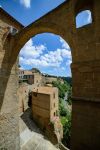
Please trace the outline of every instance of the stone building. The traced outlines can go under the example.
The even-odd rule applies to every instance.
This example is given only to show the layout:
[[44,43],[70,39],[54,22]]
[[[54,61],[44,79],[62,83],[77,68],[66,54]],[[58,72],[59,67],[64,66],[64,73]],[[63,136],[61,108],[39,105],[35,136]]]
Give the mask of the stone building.
[[19,83],[21,83],[25,82],[29,84],[34,84],[34,76],[31,71],[25,70],[20,70],[19,68]]
[[40,86],[44,84],[43,83],[42,80],[43,82],[42,78],[42,74],[38,72],[36,73],[34,73],[34,83],[36,86]]
[[[52,135],[51,138],[52,136],[51,140],[55,140],[55,143],[61,141],[61,140],[63,136],[63,129],[59,118],[58,105],[58,89],[54,87],[37,87],[39,88],[35,88],[32,92],[32,110],[33,118],[44,132],[47,133],[49,132],[49,138],[51,134]],[[55,133],[55,134],[52,133],[56,132]]]
[[40,72],[34,72],[31,70],[23,70],[19,69],[19,74],[18,72],[19,79],[19,83],[21,83],[25,82],[32,85],[33,84],[37,86],[40,86],[42,83],[42,76]]
[[45,83],[48,84],[52,84],[53,81],[57,81],[57,77],[47,76],[45,76]]
[[65,82],[62,80],[64,79],[58,78],[55,76],[55,77],[48,75],[50,76],[47,76],[43,74],[39,71],[35,70],[37,68],[30,70],[23,70],[19,69],[19,73],[18,74],[19,78],[19,82],[21,83],[25,82],[29,84],[36,84],[34,85],[39,86],[43,85],[41,86],[48,84],[52,84],[53,81],[57,81],[58,79],[61,83]]
[[[26,83],[22,83],[24,84],[20,84],[18,90],[17,91],[17,95],[19,102],[19,109],[18,107],[19,111],[19,114],[23,113],[26,109],[27,111],[28,105],[29,95],[30,89],[31,87]],[[33,86],[32,87],[33,89]]]
[[52,82],[56,81],[60,81],[63,85],[64,81],[61,77],[60,77],[49,75],[47,75],[43,74],[42,77],[42,81],[44,84],[44,85],[48,84],[52,84]]

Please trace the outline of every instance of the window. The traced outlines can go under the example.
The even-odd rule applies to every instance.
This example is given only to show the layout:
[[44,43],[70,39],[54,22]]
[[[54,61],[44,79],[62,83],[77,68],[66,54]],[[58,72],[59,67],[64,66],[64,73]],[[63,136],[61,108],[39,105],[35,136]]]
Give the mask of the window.
[[59,116],[59,113],[57,109],[56,112],[56,116]]
[[88,24],[91,24],[92,22],[92,15],[90,10],[83,10],[85,11],[81,11],[78,15],[77,13],[76,20],[76,28],[79,28]]
[[24,75],[24,79],[27,79],[27,77],[28,76]]
[[37,97],[37,93],[35,92],[33,92],[33,94],[36,98]]
[[54,106],[55,108],[55,104],[54,102]]
[[55,94],[54,92],[53,97],[55,100]]

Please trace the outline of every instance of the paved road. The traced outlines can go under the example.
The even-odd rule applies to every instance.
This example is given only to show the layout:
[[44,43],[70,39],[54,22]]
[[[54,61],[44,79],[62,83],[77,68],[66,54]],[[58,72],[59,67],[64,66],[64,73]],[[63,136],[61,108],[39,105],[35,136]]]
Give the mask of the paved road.
[[24,114],[21,115],[20,119],[19,123],[20,121],[20,138],[21,150],[59,150],[47,139],[45,138],[47,137],[44,137],[41,131],[36,125],[31,118],[30,111],[30,109],[27,109]]

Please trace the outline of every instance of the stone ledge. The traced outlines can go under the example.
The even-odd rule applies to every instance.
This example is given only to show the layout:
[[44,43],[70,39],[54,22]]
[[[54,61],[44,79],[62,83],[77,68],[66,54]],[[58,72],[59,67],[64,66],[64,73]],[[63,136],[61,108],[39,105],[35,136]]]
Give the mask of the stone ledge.
[[72,100],[73,101],[85,101],[89,102],[100,103],[100,99],[95,98],[91,98],[81,97],[74,97],[73,95]]

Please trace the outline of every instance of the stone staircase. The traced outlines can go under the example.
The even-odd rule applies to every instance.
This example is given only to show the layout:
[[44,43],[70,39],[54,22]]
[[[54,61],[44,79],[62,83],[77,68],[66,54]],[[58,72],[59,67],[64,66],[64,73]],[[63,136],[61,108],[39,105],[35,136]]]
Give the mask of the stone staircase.
[[20,127],[20,149],[23,150],[58,150],[47,138],[43,135],[41,131],[36,125],[30,117],[30,111],[26,111],[24,114],[23,113],[19,119]]

